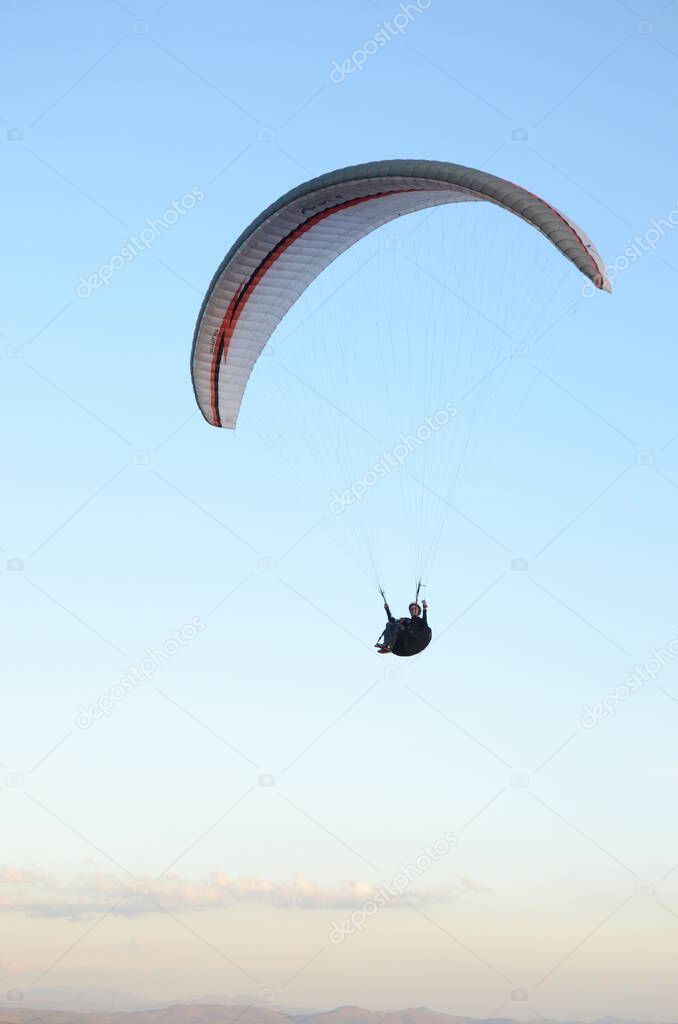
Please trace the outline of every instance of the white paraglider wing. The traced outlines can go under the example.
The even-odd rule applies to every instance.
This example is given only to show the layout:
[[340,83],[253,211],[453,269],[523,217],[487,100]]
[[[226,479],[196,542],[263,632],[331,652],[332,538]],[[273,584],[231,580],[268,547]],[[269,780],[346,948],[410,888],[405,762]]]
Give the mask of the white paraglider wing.
[[255,363],[278,324],[309,285],[338,256],[375,229],[396,218],[429,207],[457,202],[488,201],[513,213],[536,228],[599,289],[612,291],[602,259],[590,240],[569,218],[541,199],[517,185],[487,173],[455,164],[427,161],[393,160],[363,164],[331,172],[295,188],[263,212],[244,232],[226,256],[210,285],[199,315],[194,337],[191,365],[193,384],[197,402],[205,419],[214,426],[234,428],[248,380]]

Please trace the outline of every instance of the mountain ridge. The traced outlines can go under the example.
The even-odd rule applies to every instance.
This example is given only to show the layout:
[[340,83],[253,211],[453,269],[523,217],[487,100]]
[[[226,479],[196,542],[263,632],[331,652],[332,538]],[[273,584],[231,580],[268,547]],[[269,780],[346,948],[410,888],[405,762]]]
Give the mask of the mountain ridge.
[[[122,1024],[125,1019],[131,1024],[485,1024],[484,1018],[454,1015],[424,1007],[412,1007],[399,1010],[369,1010],[353,1005],[342,1005],[329,1010],[292,1012],[253,1000],[249,1003],[230,1004],[225,1002],[177,1001],[165,1005],[138,997],[141,1007],[133,1009],[86,1010],[69,1008],[58,1009],[45,1007],[44,1000],[59,999],[58,990],[36,991],[34,1003],[15,1008],[5,1003],[0,1010],[0,1024]],[[116,993],[101,988],[80,991],[81,1003],[108,997],[109,1002],[133,1004],[138,998],[128,993]],[[659,1024],[659,1022],[637,1021],[607,1016],[591,1022],[577,1021],[553,1021],[548,1024]],[[511,1018],[494,1019],[493,1024],[525,1024]],[[63,1000],[74,1000],[79,990],[66,989]],[[678,1024],[666,1021],[660,1024]]]

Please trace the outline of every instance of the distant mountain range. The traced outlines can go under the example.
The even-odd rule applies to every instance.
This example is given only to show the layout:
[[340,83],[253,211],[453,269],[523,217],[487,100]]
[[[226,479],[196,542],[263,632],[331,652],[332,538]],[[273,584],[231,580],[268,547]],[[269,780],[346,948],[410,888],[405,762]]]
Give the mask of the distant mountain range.
[[[478,1018],[453,1016],[423,1007],[402,1010],[372,1011],[355,1006],[343,1006],[327,1011],[274,1008],[240,995],[235,1003],[228,997],[214,997],[164,1006],[134,995],[97,988],[56,988],[38,990],[29,994],[21,1006],[11,999],[0,1006],[0,1024],[485,1024]],[[597,1021],[593,1024],[642,1024],[638,1022],[609,1017]],[[508,1018],[493,1018],[493,1024],[519,1024]],[[39,1010],[39,1021],[36,1022],[35,1010]],[[561,1022],[561,1024],[581,1024],[581,1022]]]

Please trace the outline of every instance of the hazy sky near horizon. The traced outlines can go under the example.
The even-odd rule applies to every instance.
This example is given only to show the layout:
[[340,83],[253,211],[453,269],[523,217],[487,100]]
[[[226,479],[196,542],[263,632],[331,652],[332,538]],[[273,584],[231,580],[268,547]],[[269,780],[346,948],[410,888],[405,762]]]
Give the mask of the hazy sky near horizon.
[[[678,483],[675,304],[678,232],[665,226],[649,251],[617,276],[614,296],[582,299],[519,368],[530,396],[499,447],[494,470],[449,523],[429,597],[438,641],[420,658],[391,674],[370,648],[382,620],[379,600],[345,556],[328,516],[313,505],[252,423],[286,412],[267,390],[283,361],[276,349],[259,374],[244,430],[235,435],[210,430],[195,410],[187,365],[195,317],[210,277],[234,238],[266,204],[308,177],[351,163],[394,156],[442,159],[482,167],[542,194],[584,226],[610,264],[677,209],[675,122],[678,4],[661,0],[466,5],[430,0],[359,70],[339,73],[402,8],[386,0],[228,4],[205,0],[98,0],[55,5],[39,0],[4,5],[0,157],[5,188],[0,351],[5,499],[0,517],[3,705],[0,728],[0,990],[66,985],[101,984],[168,1000],[241,991],[286,1005],[428,1006],[472,1016],[675,1019],[678,1000],[677,659],[667,647],[678,634],[675,572]],[[450,847],[358,932],[334,944],[332,930],[358,910],[377,882],[392,880],[437,840]],[[194,190],[202,198],[92,295],[83,284],[130,239]],[[101,720],[83,721],[82,711],[143,664],[149,649],[172,652]],[[622,685],[634,665],[654,674],[593,727],[582,711]],[[331,270],[330,291],[347,283],[359,262],[349,254]],[[297,414],[312,421],[317,396],[301,391]],[[308,322],[298,315],[298,353],[315,323]],[[655,672],[653,647],[669,651]]]

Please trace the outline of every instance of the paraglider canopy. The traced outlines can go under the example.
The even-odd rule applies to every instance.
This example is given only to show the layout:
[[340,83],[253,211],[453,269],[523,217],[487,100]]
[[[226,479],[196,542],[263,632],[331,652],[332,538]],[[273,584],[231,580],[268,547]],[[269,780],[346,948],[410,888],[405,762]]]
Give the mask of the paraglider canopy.
[[599,289],[612,291],[602,259],[593,244],[576,224],[554,207],[520,186],[488,173],[456,164],[421,160],[390,160],[363,164],[330,172],[303,184],[284,195],[259,215],[237,240],[215,274],[201,308],[195,331],[191,364],[195,396],[204,418],[214,426],[234,429],[248,379],[259,356],[276,327],[308,286],[342,253],[377,228],[405,214],[444,204],[484,200],[509,211],[536,228]]

